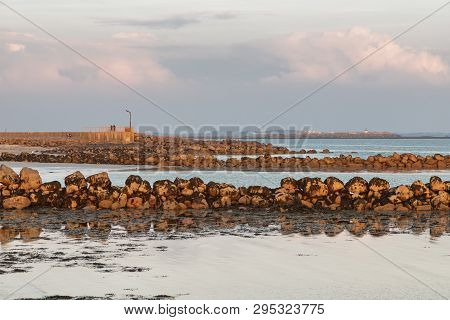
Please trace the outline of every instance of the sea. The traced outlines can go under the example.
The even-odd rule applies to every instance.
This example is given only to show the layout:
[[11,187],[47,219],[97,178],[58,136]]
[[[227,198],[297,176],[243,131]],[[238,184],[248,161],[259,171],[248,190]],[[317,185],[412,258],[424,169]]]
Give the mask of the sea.
[[[394,213],[385,215],[353,212],[317,213],[295,212],[291,213],[247,212],[235,209],[222,212],[204,212],[199,215],[181,216],[151,212],[93,212],[45,210],[0,211],[0,299],[291,299],[298,300],[331,299],[450,299],[450,218],[448,212],[432,213]],[[425,181],[435,175],[450,181],[450,170],[389,173],[385,172],[278,172],[218,171],[143,168],[133,166],[24,163],[5,163],[17,171],[26,166],[38,169],[44,181],[64,181],[64,177],[77,170],[86,175],[107,171],[114,185],[123,185],[127,175],[137,174],[151,182],[162,179],[199,177],[206,181],[226,182],[236,186],[263,185],[277,187],[282,178],[289,176],[296,178],[336,176],[345,182],[356,174],[368,180],[375,176],[387,179],[392,185],[407,184],[419,179]],[[377,154],[410,153],[425,155],[450,153],[450,139],[313,139],[305,141],[260,140],[295,149],[330,149],[330,156],[342,154],[364,157]],[[195,228],[184,228],[180,221],[187,218],[193,219]],[[163,220],[170,221],[169,228],[160,231],[157,224]],[[308,156],[324,156],[319,153]]]

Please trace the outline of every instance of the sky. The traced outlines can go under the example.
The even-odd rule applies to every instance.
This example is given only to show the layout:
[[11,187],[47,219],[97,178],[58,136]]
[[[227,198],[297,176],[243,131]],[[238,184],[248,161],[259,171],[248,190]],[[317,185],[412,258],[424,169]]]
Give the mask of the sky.
[[[107,0],[74,1],[60,0],[25,1],[21,0],[0,0],[0,131],[27,131],[84,130],[112,124],[127,125],[128,119],[127,108],[132,111],[134,127],[150,126],[174,128],[186,124],[197,130],[203,126],[235,125],[240,126],[299,128],[307,127],[319,131],[389,131],[402,133],[411,132],[450,132],[450,5],[393,41],[322,89],[310,94],[445,3],[434,0],[425,1],[297,0],[270,1],[266,0],[194,0],[131,0],[127,1]],[[6,4],[22,14],[29,22],[1,4]],[[294,103],[309,95],[308,99],[285,112]],[[45,32],[33,25],[30,20],[41,27]]]

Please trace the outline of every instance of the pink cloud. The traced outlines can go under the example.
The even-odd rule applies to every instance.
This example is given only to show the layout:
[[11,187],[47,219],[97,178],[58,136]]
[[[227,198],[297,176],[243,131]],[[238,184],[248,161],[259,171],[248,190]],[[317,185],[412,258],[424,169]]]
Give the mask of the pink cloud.
[[121,32],[113,34],[112,38],[117,40],[134,41],[141,41],[139,42],[146,41],[152,41],[156,40],[156,38],[152,33],[148,32]]
[[6,43],[6,48],[7,46],[8,51],[13,52],[20,52],[25,50],[26,46],[24,44],[16,43]]
[[[341,72],[351,65],[357,62],[390,40],[389,36],[373,32],[365,28],[356,27],[347,31],[339,32],[309,33],[300,32],[281,37],[275,40],[270,49],[271,53],[285,62],[288,71],[263,80],[271,82],[282,80],[327,80]],[[390,74],[405,75],[433,81],[448,80],[449,67],[447,63],[439,56],[423,50],[416,50],[393,42],[388,45],[365,61],[355,69],[346,74],[343,78],[349,81],[354,80],[361,76],[369,75],[382,78],[385,71]]]
[[[34,37],[12,32],[2,32],[0,36],[0,83],[13,87],[23,88],[28,86],[31,90],[46,87],[52,89],[59,87],[69,86],[75,82],[92,86],[103,87],[109,86],[113,80],[98,68],[70,52],[65,48],[47,39],[38,39]],[[133,48],[119,46],[110,41],[105,43],[74,45],[74,47],[116,77],[133,86],[147,85],[168,86],[177,81],[175,75],[168,69],[163,66],[147,51]],[[120,34],[118,38],[144,38],[145,34]],[[2,51],[13,53],[23,52],[26,48],[26,54],[21,55],[1,54]],[[17,37],[21,42],[14,42]]]

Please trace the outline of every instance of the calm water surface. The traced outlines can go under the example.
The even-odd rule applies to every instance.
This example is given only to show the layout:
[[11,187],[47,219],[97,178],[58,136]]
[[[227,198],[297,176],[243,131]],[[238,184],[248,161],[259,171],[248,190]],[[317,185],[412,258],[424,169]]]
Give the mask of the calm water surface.
[[[32,298],[61,298],[142,299],[156,298],[185,299],[442,299],[450,297],[450,226],[448,213],[406,213],[381,216],[371,213],[344,212],[329,214],[320,212],[308,213],[302,212],[284,213],[227,211],[223,212],[203,212],[179,215],[150,212],[62,212],[49,209],[44,211],[0,212],[0,299]],[[345,181],[356,175],[369,179],[376,176],[387,179],[393,185],[410,183],[418,179],[426,181],[434,174],[450,181],[450,171],[439,171],[396,173],[267,172],[151,170],[139,170],[134,166],[7,163],[18,172],[24,165],[38,169],[45,181],[57,180],[63,182],[65,176],[79,169],[86,176],[103,171],[108,172],[113,184],[122,186],[129,174],[138,174],[151,182],[162,179],[199,177],[206,181],[226,182],[239,186],[257,185],[278,186],[281,179],[287,176],[298,178],[335,176]],[[361,140],[315,140],[296,145],[289,141],[282,143],[293,149],[329,149],[336,154],[356,152],[361,157],[379,153],[408,152],[422,154],[450,154],[449,139]],[[185,219],[193,219],[187,227]]]
[[306,139],[259,139],[258,141],[265,143],[272,143],[273,145],[284,146],[294,150],[307,149],[305,150],[314,149],[320,151],[328,148],[331,152],[339,154],[347,154],[356,153],[361,157],[378,154],[388,155],[395,152],[400,153],[412,153],[424,155],[439,153],[442,154],[450,154],[450,139]]
[[[450,296],[450,227],[448,215],[433,213],[390,215],[357,214],[350,212],[336,214],[295,212],[288,214],[257,212],[251,214],[227,211],[190,216],[195,225],[185,228],[182,221],[188,217],[132,212],[107,213],[65,212],[28,212],[0,213],[0,299],[27,298],[56,298],[147,299],[151,298],[190,299],[440,299]],[[159,222],[168,221],[169,228],[161,230]]]
[[199,177],[206,182],[212,181],[232,184],[236,186],[264,185],[270,187],[278,187],[281,180],[286,177],[293,177],[297,179],[304,177],[316,177],[325,178],[331,176],[337,177],[345,182],[355,176],[360,176],[369,181],[372,177],[380,177],[389,181],[392,185],[409,184],[419,179],[428,182],[431,176],[439,176],[444,180],[450,180],[450,170],[390,173],[391,172],[360,172],[356,173],[330,172],[263,172],[241,171],[225,171],[221,170],[217,171],[197,170],[163,170],[165,171],[151,169],[143,170],[135,166],[75,164],[52,164],[11,162],[6,164],[18,172],[25,166],[37,169],[40,173],[44,181],[51,181],[56,180],[63,183],[66,176],[74,172],[79,170],[86,176],[105,171],[109,174],[111,180],[114,185],[122,186],[129,175],[136,174],[152,183],[157,180],[168,179],[173,180],[178,177],[186,179],[193,177]]

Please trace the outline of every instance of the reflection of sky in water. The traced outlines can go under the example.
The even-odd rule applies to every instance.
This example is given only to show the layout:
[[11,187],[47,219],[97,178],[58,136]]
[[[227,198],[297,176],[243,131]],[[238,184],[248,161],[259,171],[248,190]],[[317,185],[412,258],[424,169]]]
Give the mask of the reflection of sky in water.
[[[301,216],[293,214],[258,214],[234,213],[248,221],[237,223],[228,218],[232,213],[214,213],[205,218],[193,218],[199,226],[216,229],[216,232],[179,231],[154,231],[153,226],[162,219],[162,215],[134,216],[122,214],[115,218],[112,227],[95,231],[84,222],[101,221],[85,212],[77,215],[73,213],[60,214],[17,215],[20,228],[16,228],[17,238],[1,246],[0,256],[8,257],[10,264],[1,266],[0,283],[0,299],[15,291],[11,298],[38,298],[57,295],[74,297],[89,296],[118,299],[130,297],[143,299],[161,295],[182,299],[429,299],[443,298],[435,292],[450,297],[449,259],[450,243],[448,233],[448,216],[428,213],[381,216],[342,214]],[[185,217],[165,215],[173,227]],[[16,222],[10,217],[0,224],[7,228],[14,228]],[[80,222],[77,227],[73,222],[68,231],[60,228],[69,220]],[[427,287],[407,274],[404,270],[425,281]],[[39,279],[28,285],[23,285],[39,275]],[[24,242],[18,238],[24,233]]]

